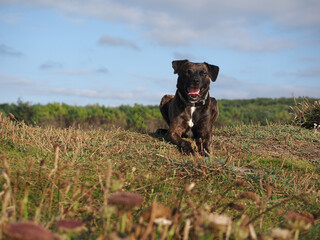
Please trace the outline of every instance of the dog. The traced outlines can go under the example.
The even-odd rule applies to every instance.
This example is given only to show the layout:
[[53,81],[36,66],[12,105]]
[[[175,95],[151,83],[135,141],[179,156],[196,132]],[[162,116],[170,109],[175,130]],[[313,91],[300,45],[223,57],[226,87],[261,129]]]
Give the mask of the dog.
[[203,63],[194,63],[187,60],[177,60],[172,62],[172,66],[174,70],[174,74],[178,74],[177,85],[177,89],[175,95],[166,95],[162,97],[160,105],[160,110],[163,117],[169,127],[167,134],[170,142],[178,146],[182,153],[189,155],[194,155],[195,151],[189,141],[182,139],[187,137],[195,139],[198,152],[202,155],[209,155],[213,137],[212,134],[213,124],[218,117],[219,113],[217,101],[209,95],[210,79],[214,82],[216,81],[219,71],[219,67],[205,62]]

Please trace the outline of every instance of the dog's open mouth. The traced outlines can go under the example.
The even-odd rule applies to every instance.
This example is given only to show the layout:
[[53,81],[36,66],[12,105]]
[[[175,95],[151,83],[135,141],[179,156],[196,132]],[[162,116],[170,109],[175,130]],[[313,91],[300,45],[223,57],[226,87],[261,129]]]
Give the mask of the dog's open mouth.
[[188,95],[193,98],[196,98],[201,96],[200,93],[200,88],[190,87],[186,90],[188,90]]

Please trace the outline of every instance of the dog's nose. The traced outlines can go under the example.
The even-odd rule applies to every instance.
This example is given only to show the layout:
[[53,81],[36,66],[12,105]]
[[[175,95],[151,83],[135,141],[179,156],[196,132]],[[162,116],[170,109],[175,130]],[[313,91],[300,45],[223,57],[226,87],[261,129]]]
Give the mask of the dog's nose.
[[197,85],[200,84],[200,78],[196,76],[195,76],[192,82],[192,83]]

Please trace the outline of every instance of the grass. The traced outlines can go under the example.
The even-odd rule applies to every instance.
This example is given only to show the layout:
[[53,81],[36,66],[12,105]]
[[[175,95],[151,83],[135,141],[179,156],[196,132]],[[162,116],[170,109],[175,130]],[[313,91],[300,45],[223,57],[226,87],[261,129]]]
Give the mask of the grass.
[[[0,115],[0,167],[2,171],[0,190],[1,205],[0,222],[2,228],[0,238],[5,239],[8,223],[29,221],[47,228],[59,239],[131,239],[250,239],[277,239],[273,237],[281,231],[287,231],[292,239],[316,239],[320,232],[320,225],[317,219],[320,214],[319,190],[320,186],[320,133],[316,130],[309,130],[289,125],[270,124],[266,126],[252,125],[231,126],[213,130],[215,136],[213,153],[210,157],[192,156],[184,156],[171,144],[163,140],[161,136],[144,134],[116,129],[110,131],[98,130],[86,131],[78,128],[58,129],[50,127],[44,128],[28,126],[21,122],[13,121]],[[108,199],[120,190],[139,194],[144,198],[143,204],[130,208],[124,204],[110,204]],[[84,225],[80,232],[69,233],[58,231],[59,220],[80,220]]]
[[317,100],[313,102],[310,102],[310,100],[306,98],[303,98],[302,102],[298,103],[297,102],[295,98],[294,97],[295,105],[296,106],[291,107],[293,117],[293,121],[295,124],[303,126],[303,127],[311,129],[312,128],[320,128],[320,100]]

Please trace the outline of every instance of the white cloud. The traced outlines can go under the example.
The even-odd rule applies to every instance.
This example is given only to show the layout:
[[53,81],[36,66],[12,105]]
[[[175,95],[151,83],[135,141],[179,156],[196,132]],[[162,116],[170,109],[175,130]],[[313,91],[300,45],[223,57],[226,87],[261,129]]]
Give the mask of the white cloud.
[[121,4],[116,1],[108,1],[98,0],[84,1],[72,0],[68,1],[60,0],[31,0],[27,1],[19,0],[2,0],[2,4],[21,4],[32,7],[37,6],[52,8],[56,9],[65,13],[92,17],[106,20],[116,22],[135,22],[140,20],[142,16],[143,12],[135,7],[129,6],[125,4]]
[[148,82],[149,83],[154,84],[154,83],[166,86],[169,84],[171,84],[174,86],[176,82],[176,80],[173,76],[173,78],[166,78],[154,76],[148,76],[143,74],[128,72],[127,74],[135,79],[137,79],[139,82],[144,83]]
[[319,78],[320,76],[320,66],[316,66],[318,67],[313,67],[303,70],[301,70],[293,74],[299,77],[303,77],[314,78],[314,77]]
[[[4,96],[5,94],[10,93],[12,99],[17,99],[22,96],[25,97],[39,97],[44,96],[49,97],[58,95],[64,98],[76,98],[83,99],[80,101],[86,102],[86,99],[108,100],[120,102],[123,104],[139,102],[146,104],[157,104],[160,100],[163,94],[163,93],[151,91],[150,89],[138,87],[132,89],[124,90],[120,88],[103,88],[100,86],[95,86],[87,88],[67,87],[49,87],[46,85],[52,85],[52,82],[45,82],[23,78],[6,74],[0,73],[0,92],[0,96]],[[0,101],[7,102],[6,98],[2,100],[0,97]]]
[[58,95],[72,97],[91,98],[100,100],[104,100],[121,101],[122,103],[126,103],[134,101],[148,103],[156,103],[160,101],[162,94],[160,93],[149,92],[149,90],[142,88],[138,88],[127,91],[116,89],[101,90],[93,89],[88,89],[66,88],[40,88],[41,92],[51,95]]
[[[122,0],[99,0],[85,1],[71,0],[67,1],[61,0],[0,0],[0,5],[11,4],[45,8],[57,11],[68,19],[77,19],[84,22],[90,19],[99,19],[115,25],[115,27],[100,32],[94,37],[98,44],[109,46],[116,46],[139,50],[145,45],[147,50],[154,43],[167,46],[175,46],[170,48],[157,48],[164,51],[164,55],[171,51],[175,58],[180,59],[187,58],[196,61],[195,51],[200,50],[200,55],[203,48],[208,46],[220,48],[221,53],[225,49],[247,52],[272,52],[297,48],[307,44],[315,46],[314,53],[305,51],[305,58],[296,59],[286,62],[285,72],[279,72],[273,75],[277,77],[274,81],[284,78],[297,80],[303,78],[305,86],[307,80],[319,86],[314,80],[320,76],[320,68],[313,66],[319,63],[319,58],[312,57],[320,45],[320,1],[310,0],[272,0],[268,1],[236,0],[223,1],[213,0],[163,0],[159,1],[141,0],[126,1]],[[0,82],[6,89],[12,87],[12,92],[16,92],[13,86],[27,94],[31,92],[35,95],[40,95],[46,93],[82,98],[117,99],[124,102],[137,100],[146,103],[148,99],[152,102],[158,102],[163,94],[162,89],[175,89],[175,77],[168,79],[140,74],[128,73],[141,85],[156,90],[152,92],[145,89],[133,89],[126,91],[119,89],[111,89],[107,92],[99,89],[79,89],[63,88],[44,88],[38,83],[22,78],[0,74]],[[291,82],[281,83],[273,87],[260,84],[254,84],[227,76],[221,75],[216,83],[212,84],[212,94],[218,98],[279,97],[285,96],[290,97],[292,92],[298,95],[319,97],[319,88],[313,87],[289,86]],[[78,79],[79,75],[108,74],[108,69],[104,67],[90,69],[85,63],[83,69],[65,69],[61,63],[53,61],[48,61],[40,65],[40,69],[51,70],[40,74],[61,74],[65,76],[54,76],[57,82],[62,78],[66,76],[77,76],[73,79]],[[21,52],[4,44],[0,45],[0,56],[24,56]],[[8,24],[14,24],[23,21],[23,15],[0,15],[0,20]],[[232,52],[227,52],[226,56],[221,57],[225,65],[239,64],[237,56]],[[121,30],[132,30],[136,34],[133,41],[122,31],[109,33],[121,25]],[[294,60],[304,62],[299,67],[309,64],[313,67],[298,70],[294,70]],[[209,48],[208,55],[215,55],[215,48]],[[289,51],[299,55],[305,50],[300,48],[298,52]],[[267,54],[256,59],[268,59]],[[283,71],[276,66],[272,71]],[[225,66],[226,71],[233,67]],[[264,72],[256,74],[263,76]],[[269,68],[276,65],[272,63]],[[94,75],[89,78],[98,77]],[[47,78],[52,79],[52,75]]]
[[235,38],[230,36],[229,40],[228,40],[223,44],[227,46],[232,49],[247,52],[274,52],[280,50],[290,49],[296,47],[298,43],[297,44],[294,40],[279,38],[255,39],[252,37],[248,37],[248,34],[247,36],[239,37],[241,38],[235,37]]
[[109,73],[109,70],[105,67],[101,67],[96,69],[95,68],[94,73],[106,74]]
[[297,86],[280,84],[271,86],[264,85],[262,84],[252,83],[245,81],[239,80],[235,78],[223,75],[220,75],[218,81],[211,85],[211,91],[213,96],[219,99],[223,98],[230,99],[256,98],[259,97],[275,98],[286,97],[291,97],[293,93],[297,97],[302,96],[306,96],[310,97],[319,98],[320,92],[320,87],[313,87]]
[[187,53],[174,52],[174,54],[173,52],[174,59],[187,59],[191,61],[195,61],[195,59],[198,59],[196,57],[191,54]]
[[[0,85],[5,86],[0,89],[0,96],[4,96],[1,102],[8,102],[6,95],[15,100],[22,96],[27,99],[39,99],[44,96],[48,99],[54,97],[54,99],[63,99],[72,102],[83,104],[90,102],[102,102],[107,101],[108,104],[118,105],[123,104],[130,104],[137,103],[157,105],[164,94],[173,93],[175,92],[165,92],[161,89],[151,90],[147,88],[138,87],[130,89],[124,90],[120,88],[103,88],[94,85],[88,88],[66,87],[47,87],[48,83],[23,78],[16,76],[9,76],[0,72]],[[237,99],[263,97],[273,98],[286,97],[291,97],[293,92],[296,97],[305,96],[319,98],[320,87],[291,86],[282,84],[271,86],[260,84],[251,83],[224,75],[220,75],[218,81],[211,84],[210,95],[218,99]],[[171,80],[158,78],[149,79],[149,81],[166,81],[166,85],[170,85],[175,90],[175,80]],[[144,81],[147,76],[133,74],[132,76],[140,77]]]
[[42,70],[47,70],[61,68],[63,67],[63,64],[59,62],[53,61],[49,60],[51,61],[47,61],[42,64],[41,64],[39,68]]
[[[20,0],[4,1],[2,2],[24,4],[30,6],[42,6],[56,9],[67,14],[93,17],[110,22],[124,24],[142,30],[142,37],[146,37],[153,41],[163,45],[187,45],[196,40],[201,42],[205,38],[205,43],[214,46],[235,49],[241,51],[266,52],[297,47],[300,43],[285,35],[294,31],[304,34],[311,31],[315,39],[319,38],[320,12],[320,1],[308,0],[283,0],[257,1],[245,0],[241,1],[235,0],[226,1],[212,0],[185,0],[171,1],[167,0],[157,1],[136,0],[128,1],[118,1],[112,0],[108,1],[96,0],[79,2],[74,0],[67,1],[61,0],[31,0],[27,2]],[[274,33],[280,34],[279,37],[270,37]],[[265,25],[272,29],[267,31]],[[127,42],[123,42],[128,46],[131,46]],[[121,43],[124,39],[118,39]]]
[[0,13],[0,21],[2,21],[7,24],[12,24],[10,25],[16,24],[21,22],[22,15],[17,13]]
[[275,73],[274,76],[279,77],[286,77],[291,76],[301,78],[319,78],[320,76],[320,66],[315,66],[317,67],[311,67],[306,69],[298,70],[294,72],[283,72],[285,71]]
[[28,79],[16,76],[14,76],[8,75],[4,73],[0,73],[0,82],[1,88],[10,87],[20,86],[24,86],[33,85],[33,81]]
[[304,57],[299,59],[303,62],[320,62],[320,58],[314,57]]
[[79,69],[71,69],[57,70],[52,73],[56,74],[72,76],[80,75],[97,74],[106,74],[108,73],[108,69],[104,67],[100,67],[102,68],[92,69],[81,68]]
[[4,44],[0,44],[0,56],[5,56],[20,57],[24,55],[20,52],[16,50],[11,47]]
[[98,42],[99,45],[119,46],[132,48],[132,49],[136,50],[140,50],[140,48],[132,41],[119,37],[115,37],[107,35],[105,35],[101,37]]

